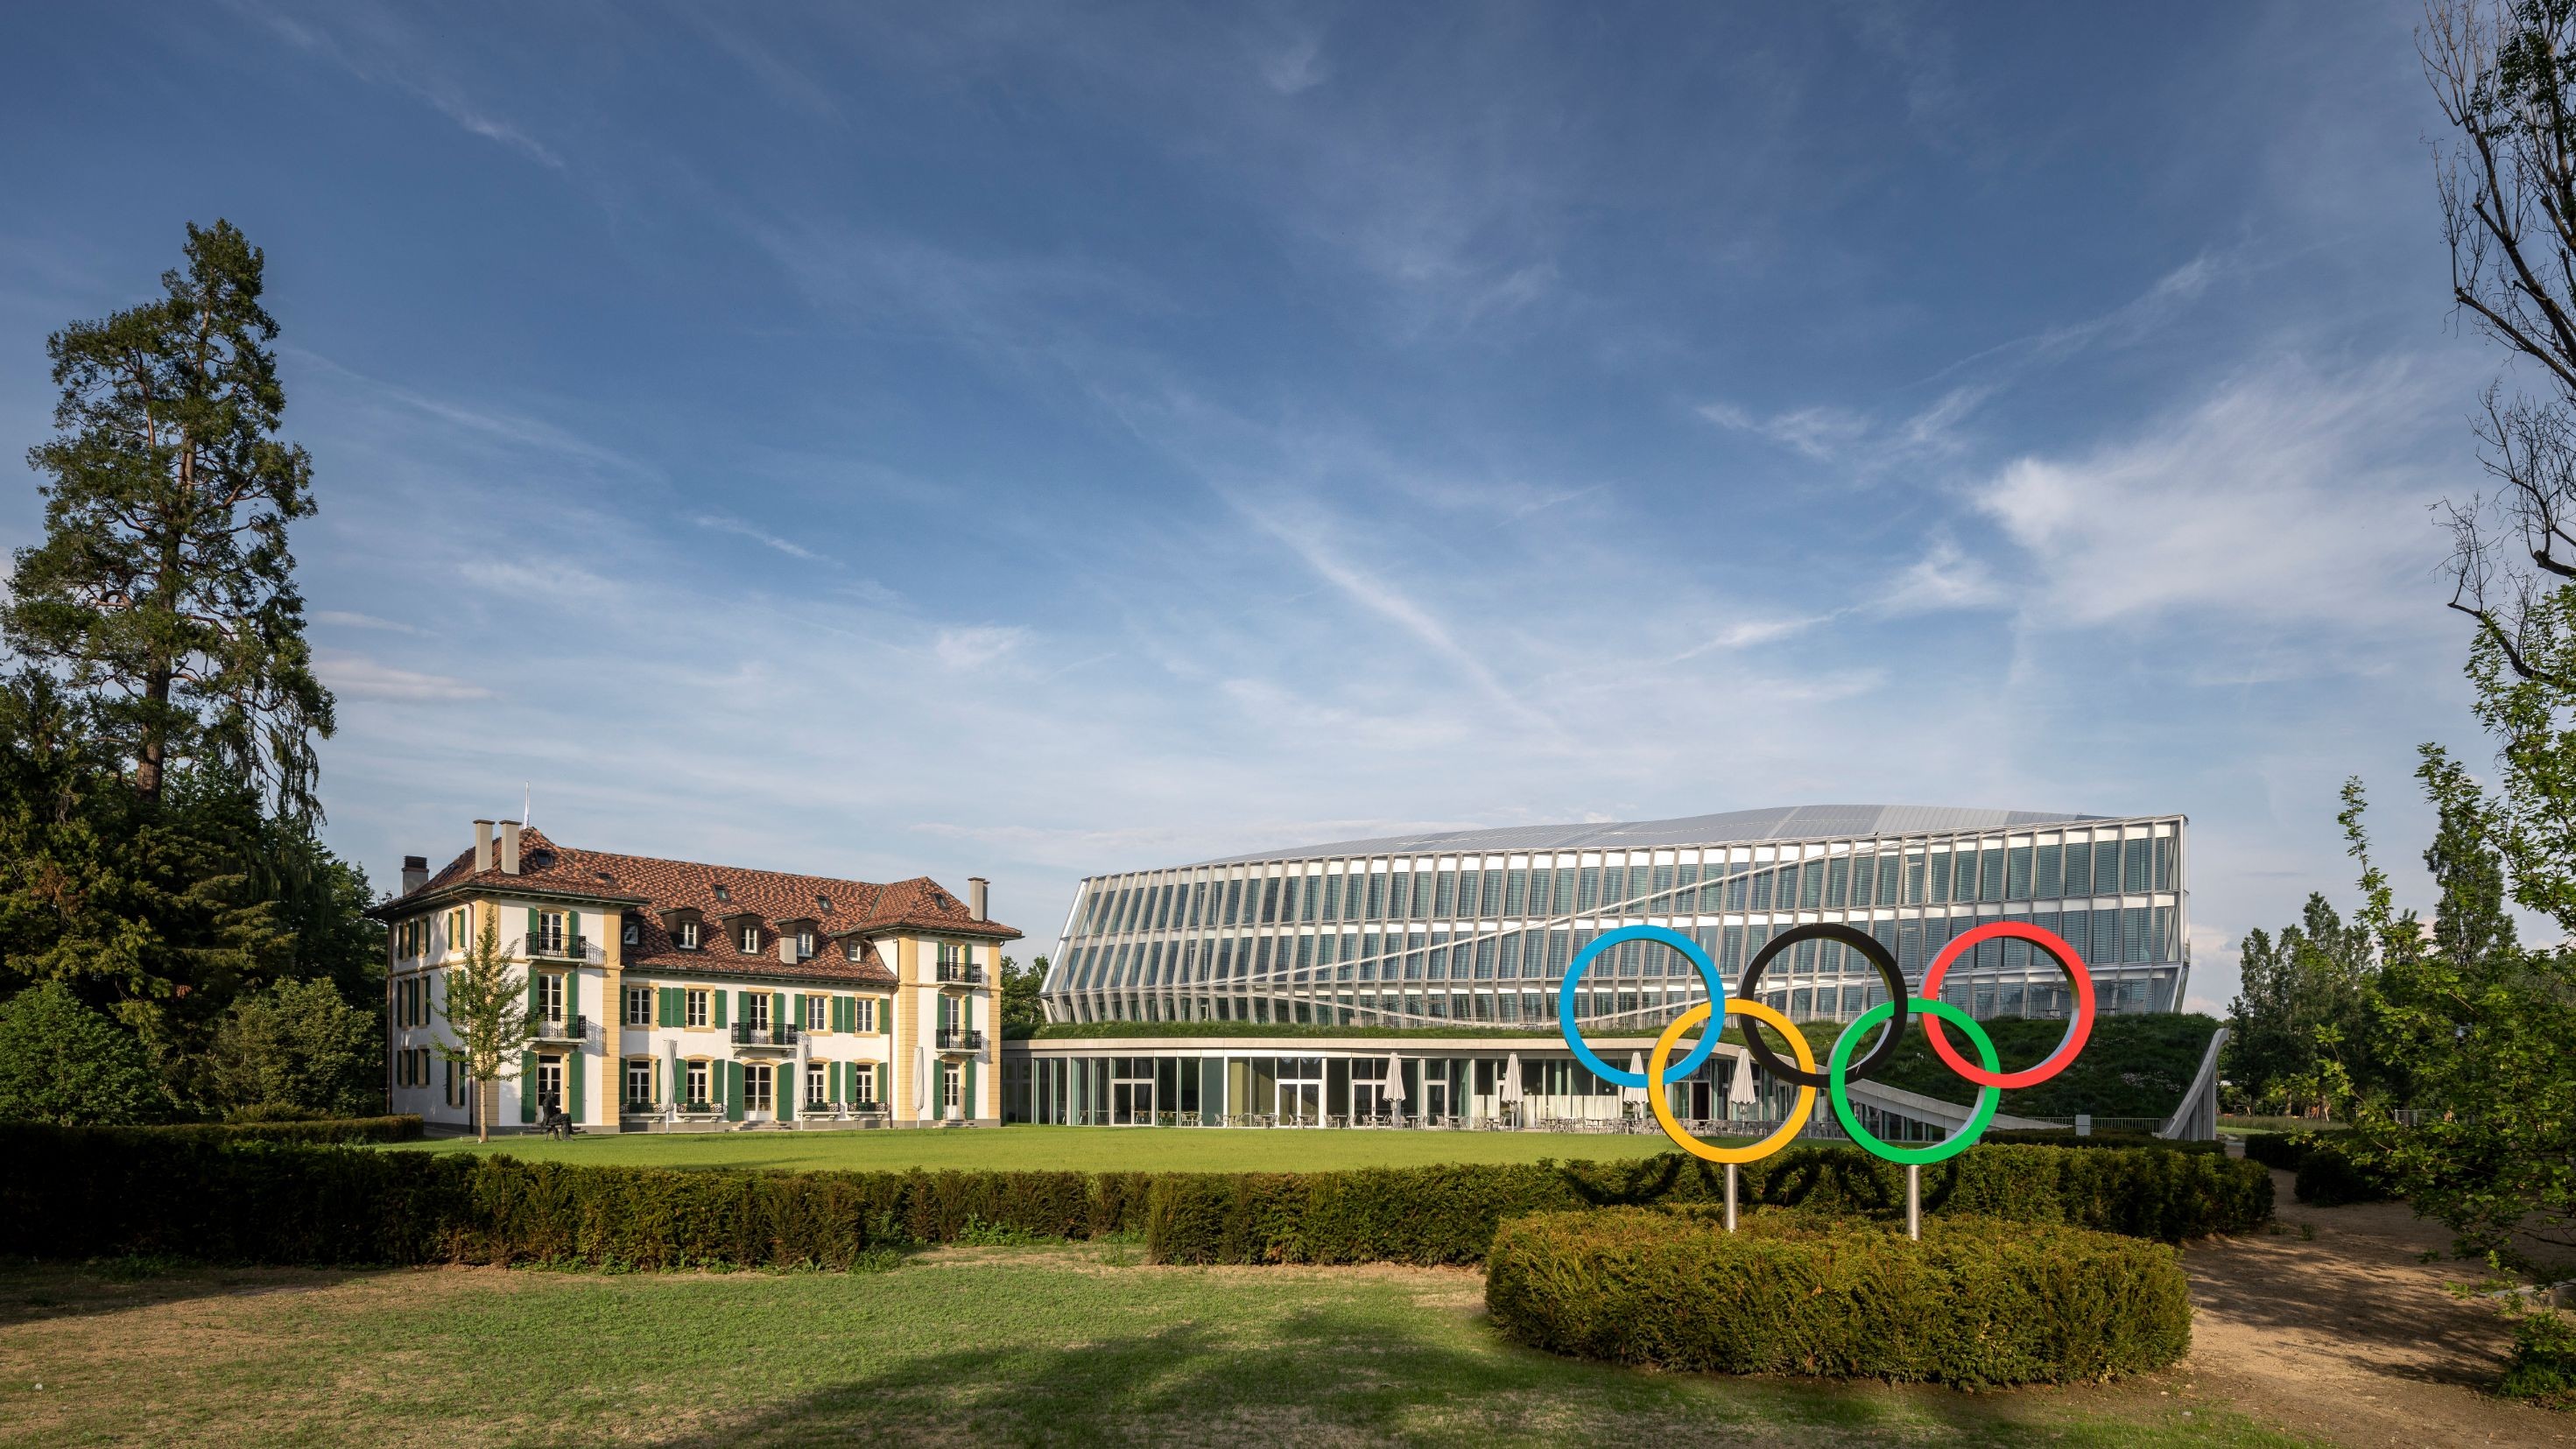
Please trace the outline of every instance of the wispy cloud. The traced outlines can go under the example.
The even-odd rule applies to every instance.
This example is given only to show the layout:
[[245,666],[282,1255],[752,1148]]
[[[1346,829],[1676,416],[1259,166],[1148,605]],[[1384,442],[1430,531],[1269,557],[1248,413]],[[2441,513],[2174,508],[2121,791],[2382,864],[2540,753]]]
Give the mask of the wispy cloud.
[[1946,610],[1988,607],[2006,602],[2008,596],[1985,561],[1968,557],[1954,540],[1944,537],[1935,540],[1920,559],[1899,573],[1874,604],[1879,613],[1897,616]]
[[388,631],[414,635],[421,635],[427,632],[412,624],[378,617],[364,613],[338,610],[318,610],[310,616],[314,623],[349,628]]
[[932,652],[942,667],[962,672],[981,668],[1018,651],[1030,637],[1027,630],[1014,626],[977,625],[942,628],[934,636]]
[[455,678],[387,665],[361,656],[320,652],[315,655],[315,668],[325,684],[342,697],[370,700],[408,702],[467,701],[491,698],[492,690]]
[[827,556],[738,519],[718,514],[700,514],[691,517],[690,522],[698,527],[745,537],[794,558],[810,562],[828,562]]

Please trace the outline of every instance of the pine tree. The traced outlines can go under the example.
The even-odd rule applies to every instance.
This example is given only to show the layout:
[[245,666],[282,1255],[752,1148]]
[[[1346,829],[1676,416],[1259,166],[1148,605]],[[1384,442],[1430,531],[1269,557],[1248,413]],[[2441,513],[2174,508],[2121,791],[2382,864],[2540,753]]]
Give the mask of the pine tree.
[[259,786],[284,818],[307,825],[316,819],[314,736],[333,732],[333,698],[313,674],[286,527],[314,512],[306,450],[276,438],[285,404],[270,344],[279,327],[261,305],[265,258],[228,221],[187,229],[186,268],[163,274],[163,297],[96,321],[73,323],[47,339],[58,400],[54,438],[29,450],[29,465],[47,478],[44,541],[16,552],[10,602],[0,610],[0,637],[23,656],[63,670],[74,687],[96,693],[100,717],[146,803],[161,800],[175,762],[194,758]]

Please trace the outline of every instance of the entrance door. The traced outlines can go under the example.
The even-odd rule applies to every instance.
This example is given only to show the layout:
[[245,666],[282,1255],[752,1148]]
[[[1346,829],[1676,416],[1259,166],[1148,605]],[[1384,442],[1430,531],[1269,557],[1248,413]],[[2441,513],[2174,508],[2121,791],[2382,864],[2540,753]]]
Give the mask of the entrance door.
[[745,1115],[748,1120],[762,1121],[769,1120],[774,1116],[775,1068],[768,1064],[750,1064],[745,1069]]
[[560,1056],[545,1056],[538,1059],[535,1087],[537,1105],[541,1115],[548,1111],[566,1109],[563,1093],[564,1083],[564,1061]]
[[1282,1123],[1312,1126],[1321,1123],[1321,1082],[1282,1081],[1280,1088],[1280,1115]]
[[1423,1114],[1434,1117],[1445,1117],[1451,1114],[1451,1084],[1444,1073],[1436,1075],[1426,1070],[1423,1083],[1424,1095]]
[[1152,1081],[1119,1081],[1113,1083],[1112,1122],[1116,1125],[1151,1125],[1156,1121],[1155,1086]]

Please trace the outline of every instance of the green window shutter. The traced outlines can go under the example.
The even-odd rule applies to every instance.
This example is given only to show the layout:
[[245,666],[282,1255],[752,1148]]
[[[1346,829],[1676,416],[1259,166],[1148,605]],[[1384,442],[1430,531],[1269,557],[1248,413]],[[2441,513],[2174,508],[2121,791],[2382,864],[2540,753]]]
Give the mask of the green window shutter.
[[567,1054],[564,1060],[567,1107],[570,1117],[577,1122],[583,1120],[584,1110],[584,1079],[586,1074],[582,1068],[582,1055],[576,1050]]
[[772,1010],[771,1017],[773,1030],[786,1026],[801,1025],[801,1022],[789,1019],[787,1015],[788,998],[785,993],[772,993]]
[[774,1101],[777,1119],[782,1122],[793,1120],[796,1103],[803,1090],[797,1066],[793,1061],[779,1063],[775,1070],[776,1079]]
[[528,925],[523,948],[532,948],[539,937],[542,930],[541,911],[535,907],[529,907],[528,912]]
[[973,1120],[979,1116],[976,1093],[977,1075],[977,1060],[970,1056],[964,1065],[964,1100],[961,1112],[966,1119]]
[[712,998],[714,1015],[713,1024],[716,1029],[724,1029],[727,1025],[727,995],[720,989],[711,989],[710,994]]
[[793,997],[794,1015],[792,1019],[794,1025],[801,1029],[806,1025],[809,999],[806,994],[800,993]]
[[738,1019],[746,1023],[750,1022],[750,1014],[748,1010],[750,992],[737,990],[736,994],[736,1012]]
[[676,999],[676,989],[667,987],[658,987],[656,991],[656,1019],[658,1027],[669,1028],[679,1026],[679,1005]]
[[528,975],[528,995],[527,1014],[532,1024],[541,1018],[542,1004],[539,975],[532,967]]
[[581,1013],[579,993],[580,976],[577,971],[567,971],[564,976],[565,1013],[568,1022]]
[[662,1074],[662,1061],[658,1056],[652,1060],[651,1073],[653,1099],[657,1104],[663,1100]]
[[522,1109],[521,1119],[524,1124],[533,1124],[536,1119],[535,1086],[537,1067],[537,1057],[533,1051],[523,1051],[520,1076]]
[[727,1088],[726,1115],[728,1120],[738,1122],[743,1120],[744,1068],[741,1062],[729,1061],[723,1064]]

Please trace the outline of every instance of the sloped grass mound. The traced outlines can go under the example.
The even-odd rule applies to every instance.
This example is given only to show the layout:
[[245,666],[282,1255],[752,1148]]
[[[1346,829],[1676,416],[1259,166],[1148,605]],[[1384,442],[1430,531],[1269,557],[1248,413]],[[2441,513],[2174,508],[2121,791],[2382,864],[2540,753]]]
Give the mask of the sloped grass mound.
[[2170,1366],[2189,1350],[2191,1313],[2187,1282],[2175,1250],[2155,1242],[2077,1228],[1975,1218],[1926,1221],[1919,1244],[1879,1223],[1776,1210],[1749,1214],[1734,1234],[1704,1211],[1620,1208],[1519,1217],[1501,1225],[1487,1258],[1487,1306],[1498,1327],[1519,1342],[1564,1355],[1677,1370],[1941,1383],[1963,1388],[2091,1381]]

